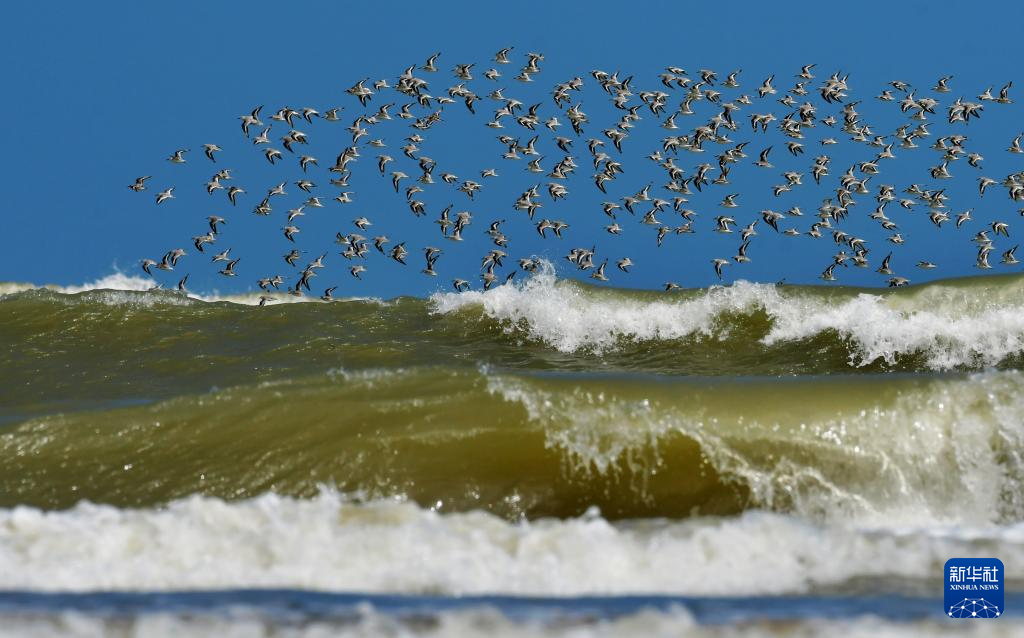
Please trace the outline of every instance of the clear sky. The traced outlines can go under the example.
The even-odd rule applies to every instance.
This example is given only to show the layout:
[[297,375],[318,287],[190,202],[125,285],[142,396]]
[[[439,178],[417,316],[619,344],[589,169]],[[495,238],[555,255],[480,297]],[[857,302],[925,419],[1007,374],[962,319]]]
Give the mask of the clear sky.
[[[1005,151],[1023,127],[1019,29],[1024,13],[1019,3],[878,2],[798,4],[653,2],[619,3],[484,2],[432,3],[254,2],[192,2],[16,3],[4,8],[0,36],[5,69],[0,115],[5,133],[0,280],[77,285],[120,270],[138,275],[138,261],[180,246],[189,252],[173,273],[160,273],[157,280],[169,286],[188,271],[192,290],[230,292],[255,288],[255,279],[280,273],[292,282],[298,274],[280,258],[293,247],[282,235],[286,212],[306,198],[292,183],[301,176],[296,155],[273,167],[241,132],[238,116],[261,104],[276,149],[287,128],[268,119],[280,107],[342,108],[342,122],[296,123],[312,140],[302,151],[320,159],[308,174],[327,205],[299,219],[296,240],[304,261],[329,252],[313,292],[335,284],[342,294],[429,294],[461,276],[479,287],[479,258],[492,247],[484,231],[491,220],[504,219],[511,257],[540,254],[556,262],[562,276],[584,276],[563,258],[571,247],[596,247],[596,262],[611,258],[609,285],[655,288],[670,280],[691,288],[716,282],[710,259],[735,255],[739,236],[713,233],[715,216],[729,212],[744,226],[766,208],[784,211],[797,204],[806,216],[782,222],[806,231],[822,199],[834,195],[838,177],[855,162],[869,160],[877,150],[820,125],[806,133],[806,155],[791,157],[774,125],[767,134],[750,132],[750,114],[771,111],[780,119],[791,110],[776,101],[792,88],[802,65],[813,63],[816,77],[807,87],[820,119],[841,109],[824,105],[815,90],[835,70],[849,75],[850,97],[875,134],[888,135],[909,120],[894,103],[874,99],[890,80],[904,80],[942,104],[929,121],[934,135],[884,163],[842,228],[869,241],[871,269],[836,269],[841,284],[885,285],[873,268],[893,248],[895,271],[915,281],[977,273],[972,235],[997,218],[1010,224],[1010,238],[997,241],[992,272],[1006,272],[997,255],[1015,243],[1024,221],[998,185],[979,199],[978,176],[1000,179],[1024,168],[1024,156]],[[647,156],[668,133],[645,107],[620,156],[625,170],[604,195],[595,188],[587,142],[621,117],[589,73],[596,68],[633,77],[633,91],[664,89],[656,76],[669,65],[683,67],[694,80],[702,68],[739,73],[740,89],[717,88],[726,100],[750,93],[755,103],[738,112],[733,142],[751,142],[726,184],[695,193],[686,206],[698,212],[694,235],[670,236],[658,250],[653,228],[620,211],[621,236],[607,235],[600,204],[668,180]],[[474,202],[443,182],[426,187],[427,217],[415,218],[390,184],[390,169],[420,175],[416,163],[401,156],[402,139],[414,132],[403,119],[372,126],[350,180],[354,203],[338,205],[327,168],[352,139],[346,129],[359,114],[409,101],[391,90],[375,96],[365,110],[344,90],[362,78],[395,80],[404,69],[439,51],[438,73],[416,71],[436,97],[455,84],[454,64],[475,63],[468,87],[481,97],[475,117],[459,101],[444,108],[442,122],[425,133],[421,152],[438,161],[438,170],[485,184]],[[578,76],[584,80],[583,93],[573,95],[591,120],[572,150],[579,168],[566,182],[570,196],[554,203],[545,193],[549,178],[525,171],[527,160],[504,160],[497,134],[510,134],[525,144],[532,134],[507,117],[502,131],[483,125],[500,103],[484,98],[494,87],[563,121],[558,134],[575,137],[550,97],[554,86]],[[814,282],[839,248],[829,239],[778,236],[762,222],[748,253],[752,263],[726,267],[726,280]],[[975,219],[962,229],[932,227],[922,204],[907,212],[894,203],[885,209],[908,242],[894,249],[879,226],[868,218],[880,182],[902,189],[912,183],[947,189],[951,214],[973,207]],[[351,278],[333,237],[361,215],[375,223],[363,235],[383,234],[410,247],[408,268],[373,253],[361,283]],[[941,157],[928,146],[948,131],[968,135],[967,149],[985,157],[979,170],[962,159],[951,164],[952,180],[932,180],[927,172]],[[981,119],[949,127],[944,107],[958,96],[973,101],[987,87],[998,88],[1014,79],[1010,106],[986,102]],[[541,240],[524,212],[512,210],[517,195],[534,184],[541,184],[541,217],[569,222],[564,238]],[[443,240],[434,221],[447,204],[474,214],[462,244]],[[221,167],[234,169],[234,182],[248,191],[233,208],[222,191],[208,197],[202,185]],[[213,213],[229,219],[215,245],[199,256],[190,242]],[[208,255],[229,247],[240,260],[237,278],[221,277]],[[288,195],[274,199],[272,216],[256,217],[251,210],[268,189],[285,180]],[[677,163],[689,174],[729,146],[710,145],[702,156],[681,151]],[[720,110],[703,100],[674,134],[686,134]],[[546,56],[532,84],[513,80],[531,50]],[[804,173],[803,185],[777,198],[770,191],[787,169]],[[543,126],[537,145],[547,170],[563,156]],[[818,188],[809,175],[814,155],[831,155],[831,174]],[[426,245],[443,248],[436,279],[420,274]],[[779,93],[759,101],[755,90],[772,73]],[[752,166],[760,150],[771,144],[773,170]],[[397,158],[383,179],[375,166],[380,151]],[[621,275],[612,264],[623,255],[637,262],[632,275]],[[145,192],[134,193],[125,187],[139,175],[153,175]],[[216,166],[201,155],[207,141],[222,146]],[[510,65],[492,64],[494,52],[514,46]],[[178,147],[191,149],[183,166],[165,161]],[[943,75],[953,75],[950,94],[930,90]],[[176,198],[156,207],[155,194],[173,185]],[[670,113],[682,101],[684,90],[673,89],[666,105]],[[739,208],[723,209],[718,202],[736,192]],[[504,76],[494,83],[481,74],[495,66]],[[922,258],[939,264],[933,271],[913,267]],[[674,227],[683,221],[668,211],[658,216]],[[376,136],[386,139],[386,150],[365,145]],[[499,178],[479,178],[484,168],[497,168]],[[820,147],[822,137],[835,137],[839,145]]]

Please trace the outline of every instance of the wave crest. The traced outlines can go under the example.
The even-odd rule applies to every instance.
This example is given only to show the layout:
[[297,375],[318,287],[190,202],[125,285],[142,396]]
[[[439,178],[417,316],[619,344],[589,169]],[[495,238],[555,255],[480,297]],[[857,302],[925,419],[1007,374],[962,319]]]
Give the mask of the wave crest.
[[[196,496],[159,509],[125,510],[83,503],[70,510],[48,513],[26,507],[0,511],[0,589],[68,590],[169,590],[245,587],[432,594],[493,593],[547,595],[613,594],[649,592],[710,595],[740,595],[802,593],[888,575],[908,579],[936,577],[948,556],[973,556],[995,551],[1009,565],[1024,561],[1023,529],[1016,527],[981,536],[907,531],[891,534],[809,525],[785,516],[754,512],[732,519],[703,519],[612,524],[594,513],[575,519],[511,523],[481,512],[445,515],[404,502],[351,503],[335,492],[326,491],[311,500],[296,500],[269,494],[247,501],[230,503]],[[665,569],[665,565],[687,566],[683,569]]]
[[[508,332],[521,332],[566,354],[588,349],[602,354],[620,348],[623,343],[658,342],[685,340],[737,340],[736,329],[750,329],[755,345],[768,348],[835,336],[850,346],[850,365],[893,364],[902,356],[922,356],[930,370],[992,366],[1024,352],[1024,277],[1003,277],[932,283],[912,290],[882,291],[761,284],[739,281],[735,285],[667,294],[596,288],[556,278],[553,267],[546,262],[537,273],[520,284],[499,286],[487,292],[440,293],[430,297],[435,311],[444,314],[480,307],[484,315],[502,324]],[[766,326],[757,325],[756,315],[765,317]]]

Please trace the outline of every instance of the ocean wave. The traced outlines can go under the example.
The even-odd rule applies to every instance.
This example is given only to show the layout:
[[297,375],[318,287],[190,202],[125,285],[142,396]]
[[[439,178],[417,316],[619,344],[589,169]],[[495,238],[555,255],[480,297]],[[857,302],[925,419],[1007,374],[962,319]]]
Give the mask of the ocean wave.
[[117,271],[90,282],[77,285],[70,285],[62,286],[56,285],[38,286],[30,283],[4,282],[0,283],[0,296],[14,294],[39,289],[45,289],[64,294],[75,294],[83,292],[96,290],[129,291],[143,292],[153,289],[155,284],[153,280]]
[[630,393],[627,388],[560,387],[556,384],[496,376],[488,378],[490,392],[526,408],[529,418],[544,427],[548,447],[562,451],[576,476],[626,473],[638,499],[647,494],[660,473],[669,473],[680,459],[674,441],[693,441],[699,448],[698,476],[713,472],[720,484],[739,486],[750,506],[794,513],[808,520],[844,521],[866,526],[996,523],[1024,519],[1024,461],[1019,452],[1024,446],[1024,377],[1017,371],[944,379],[874,379],[864,382],[843,379],[804,381],[656,387]]
[[[873,372],[892,370],[942,371],[1024,367],[1024,276],[994,276],[942,281],[896,291],[759,284],[740,281],[730,286],[668,293],[592,287],[575,281],[557,279],[547,262],[533,276],[483,292],[439,293],[428,299],[339,298],[336,303],[281,303],[319,300],[311,296],[274,295],[278,309],[253,320],[280,322],[286,333],[335,335],[344,343],[354,334],[358,343],[383,333],[403,344],[413,359],[478,357],[485,364],[583,368],[612,367],[676,374],[746,375],[815,374],[854,370]],[[216,332],[234,307],[257,306],[260,294],[181,293],[149,289],[150,280],[119,273],[82,286],[36,288],[22,284],[0,284],[0,330],[11,313],[17,322],[38,321],[30,335],[52,340],[54,307],[82,307],[82,314],[70,317],[77,329],[97,332],[89,341],[102,340],[111,322],[121,322],[127,335],[135,328],[149,334],[145,311],[133,322],[130,313],[141,309],[167,321],[206,322],[205,328]],[[369,305],[378,313],[353,321],[353,309]],[[291,347],[302,353],[306,342],[297,340]]]
[[520,331],[565,353],[589,349],[600,353],[616,349],[624,342],[658,342],[697,339],[727,341],[733,338],[729,317],[764,314],[769,328],[756,341],[767,348],[832,333],[851,345],[850,365],[862,366],[876,362],[892,364],[902,355],[921,354],[931,369],[942,370],[963,366],[993,366],[1009,356],[1024,353],[1024,279],[1017,277],[975,278],[961,281],[932,283],[915,289],[886,292],[838,288],[783,286],[740,281],[730,286],[688,291],[672,295],[601,289],[554,277],[554,269],[545,262],[539,272],[521,284],[500,286],[492,290],[436,294],[430,298],[436,312],[446,314],[477,306],[511,332]]
[[820,636],[842,636],[852,638],[902,638],[968,636],[999,638],[1019,636],[1024,626],[1018,618],[1004,617],[991,623],[973,622],[952,623],[945,619],[894,622],[869,615],[847,619],[771,619],[733,624],[699,624],[686,609],[644,610],[607,619],[598,614],[579,616],[548,612],[538,617],[510,617],[486,605],[474,609],[447,611],[423,610],[407,614],[383,614],[369,604],[335,618],[320,612],[308,618],[293,611],[276,616],[257,609],[236,606],[229,610],[206,612],[190,610],[143,613],[134,615],[69,612],[46,614],[10,614],[0,617],[4,621],[3,635],[14,637],[85,637],[106,636],[158,638],[162,637],[287,636],[291,638],[408,638],[427,636],[434,638],[466,638],[484,635],[499,638],[602,638],[643,636],[653,638],[808,638]]
[[948,556],[998,555],[1007,565],[1024,562],[1024,528],[1018,526],[970,533],[903,530],[897,534],[809,524],[784,515],[750,512],[731,519],[641,520],[616,525],[594,514],[567,520],[549,519],[515,523],[481,512],[443,514],[402,502],[349,503],[335,492],[324,492],[310,500],[297,500],[269,494],[239,503],[194,496],[158,509],[131,510],[83,503],[67,511],[45,512],[24,506],[0,511],[0,590],[170,590],[246,587],[433,594],[496,593],[542,595],[616,594],[649,592],[712,595],[796,594],[828,588],[839,589],[861,579],[938,579]]
[[[285,291],[259,291],[239,293],[222,293],[216,290],[205,293],[190,291],[180,293],[173,289],[160,289],[153,279],[117,271],[92,281],[76,285],[39,285],[16,282],[0,282],[0,297],[39,290],[47,291],[61,295],[78,295],[82,293],[97,293],[88,297],[89,300],[112,305],[133,305],[142,306],[160,303],[183,303],[187,300],[211,303],[223,302],[249,306],[259,305],[261,296],[271,296],[271,305],[314,302],[322,302],[316,295],[306,295],[298,296],[289,294]],[[354,296],[350,297],[338,297],[333,301],[369,301],[384,303],[380,298]],[[152,293],[149,296],[119,293]]]
[[529,375],[435,367],[332,370],[328,374],[227,388],[146,405],[34,418],[0,433],[0,505],[30,504],[42,507],[68,507],[82,499],[132,506],[149,506],[199,493],[237,500],[271,491],[297,496],[313,496],[321,483],[374,498],[401,497],[448,511],[486,510],[506,518],[574,517],[596,504],[607,518],[730,515],[755,508],[783,512],[805,520],[871,527],[1009,524],[1024,518],[1024,374],[1014,371],[935,377],[877,375],[803,379],[718,381],[610,376]]

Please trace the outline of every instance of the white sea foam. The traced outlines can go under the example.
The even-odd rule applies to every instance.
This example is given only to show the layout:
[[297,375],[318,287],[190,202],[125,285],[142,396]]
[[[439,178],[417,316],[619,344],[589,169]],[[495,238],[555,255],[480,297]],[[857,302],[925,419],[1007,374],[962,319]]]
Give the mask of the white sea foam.
[[804,294],[801,289],[740,281],[729,287],[713,287],[693,295],[666,295],[662,300],[601,293],[557,281],[552,267],[547,263],[537,274],[517,285],[503,285],[488,291],[435,294],[431,299],[436,312],[447,313],[471,306],[481,306],[487,316],[503,322],[509,331],[520,330],[566,353],[584,349],[603,351],[613,348],[622,341],[653,341],[692,338],[730,338],[717,325],[724,314],[763,311],[771,321],[770,331],[760,340],[767,346],[807,339],[831,329],[851,344],[855,366],[878,361],[892,363],[899,354],[923,353],[933,369],[946,369],[961,365],[993,365],[1009,355],[1024,353],[1024,284],[1004,281],[1003,288],[976,284],[979,288],[938,283],[914,291],[893,293],[859,293],[835,291],[833,296]]
[[645,493],[647,480],[665,464],[666,445],[675,437],[697,442],[703,459],[724,479],[748,489],[753,506],[791,512],[804,519],[874,527],[995,524],[1024,518],[1024,376],[1014,370],[943,378],[776,384],[723,384],[710,389],[702,385],[621,387],[600,386],[600,391],[525,378],[498,375],[487,378],[489,392],[524,407],[528,417],[543,427],[548,447],[563,451],[574,476],[627,471],[639,498]]
[[154,285],[153,280],[118,272],[111,274],[90,282],[79,285],[59,286],[55,285],[39,286],[28,283],[6,282],[0,283],[0,296],[42,288],[65,294],[75,294],[88,291],[99,290],[124,291],[146,291],[152,289]]
[[151,279],[139,276],[130,275],[120,272],[116,272],[91,282],[76,286],[55,286],[51,289],[67,294],[74,294],[82,292],[97,290],[133,291],[146,291],[154,288],[154,283]]
[[156,509],[128,510],[83,503],[69,510],[45,512],[28,507],[0,510],[0,589],[63,590],[157,590],[242,587],[443,594],[496,593],[550,595],[652,593],[719,595],[802,593],[864,577],[938,578],[949,556],[998,555],[1008,566],[1024,562],[1024,526],[993,528],[973,532],[865,531],[839,526],[814,526],[783,515],[749,512],[733,519],[690,519],[682,521],[634,521],[619,527],[594,514],[577,519],[512,523],[482,512],[444,515],[403,502],[348,503],[336,493],[326,492],[308,501],[267,494],[249,501],[228,502],[196,496]]
[[[150,278],[128,274],[118,271],[93,281],[77,285],[52,285],[38,286],[30,283],[8,282],[0,282],[0,299],[5,295],[39,289],[44,289],[63,294],[71,295],[86,292],[104,293],[98,301],[113,305],[125,304],[140,305],[165,304],[179,302],[185,303],[186,299],[205,302],[226,302],[236,304],[254,306],[260,304],[260,297],[264,295],[272,297],[268,304],[273,305],[288,303],[321,302],[317,295],[294,296],[284,291],[254,292],[225,294],[215,290],[207,293],[189,291],[183,296],[162,296],[158,298],[148,298],[135,295],[125,295],[117,293],[149,292],[154,290],[155,282]],[[337,297],[335,301],[360,301],[382,303],[386,302],[374,297]]]
[[774,323],[762,342],[769,346],[784,342],[807,339],[831,329],[854,344],[857,362],[865,364],[879,360],[892,364],[899,354],[924,353],[931,368],[941,370],[963,365],[993,366],[1006,357],[1024,352],[1024,297],[1000,306],[987,305],[980,299],[970,308],[949,304],[903,304],[899,298],[865,293],[835,304],[812,298],[793,298],[763,306]]
[[597,297],[580,288],[562,285],[556,278],[550,264],[543,262],[541,270],[520,284],[499,286],[488,291],[469,291],[461,293],[439,293],[430,297],[436,310],[444,314],[470,306],[482,306],[487,315],[504,322],[511,329],[524,324],[529,334],[564,352],[570,352],[589,347],[602,350],[614,347],[621,338],[636,340],[669,340],[695,335],[711,336],[714,327],[713,320],[724,310],[747,310],[756,306],[759,295],[777,295],[772,287],[741,283],[733,287],[712,289],[707,295],[681,302],[668,297],[660,301],[639,301],[627,298]]
[[67,612],[48,616],[4,616],[0,635],[25,638],[61,636],[93,638],[103,636],[162,638],[167,637],[221,638],[239,636],[280,636],[290,638],[409,638],[423,636],[434,638],[464,638],[486,636],[493,638],[611,638],[615,637],[676,638],[683,636],[690,638],[814,638],[824,636],[842,636],[848,638],[906,638],[960,636],[1017,637],[1023,629],[1020,619],[1005,617],[993,622],[912,621],[896,623],[869,616],[854,619],[744,622],[700,625],[686,610],[679,608],[661,612],[651,609],[610,619],[578,618],[546,615],[540,617],[510,618],[489,607],[465,610],[417,613],[404,616],[380,613],[367,605],[355,615],[339,619],[317,617],[306,620],[294,613],[277,619],[254,609],[236,608],[227,613],[157,613],[128,617]]

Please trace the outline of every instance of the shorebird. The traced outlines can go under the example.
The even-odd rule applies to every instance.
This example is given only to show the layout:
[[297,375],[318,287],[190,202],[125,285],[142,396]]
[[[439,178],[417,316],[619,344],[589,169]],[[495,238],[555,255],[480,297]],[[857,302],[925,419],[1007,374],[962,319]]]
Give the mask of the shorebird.
[[876,272],[883,274],[892,275],[893,273],[889,265],[892,257],[891,251],[882,261],[880,266]]
[[404,260],[405,256],[407,256],[408,252],[404,246],[405,242],[401,242],[391,249],[390,256],[393,260],[405,265],[407,264]]
[[225,267],[225,268],[219,271],[220,274],[226,276],[235,276],[238,274],[233,271],[235,267],[240,260],[241,259],[234,259],[229,261]]
[[171,187],[157,194],[156,199],[156,204],[158,205],[170,199],[173,199],[174,197],[173,193],[174,187]]
[[732,258],[738,263],[745,263],[750,262],[750,258],[746,254],[750,242],[748,240],[743,242],[740,246],[738,250],[738,254]]
[[723,233],[733,233],[732,229],[730,228],[730,224],[735,224],[736,222],[734,218],[726,216],[720,216],[715,219],[717,225],[716,232]]
[[233,205],[237,205],[237,196],[245,192],[242,188],[235,186],[231,186],[228,190],[227,194],[229,199]]
[[[735,257],[711,260],[719,281],[725,265],[750,263],[749,250],[760,220],[777,232],[759,242],[778,242],[783,237],[832,240],[842,248],[821,278],[834,282],[836,265],[869,266],[870,232],[881,232],[896,252],[927,245],[940,232],[944,254],[970,238],[947,234],[978,215],[977,267],[985,269],[999,236],[1009,237],[1009,227],[996,210],[976,212],[961,200],[1003,190],[1013,202],[1024,202],[1024,170],[996,178],[980,175],[985,138],[965,135],[963,127],[986,111],[1010,104],[1011,83],[991,84],[976,98],[935,99],[956,86],[951,75],[941,76],[928,91],[897,79],[873,90],[870,118],[842,72],[826,74],[812,85],[814,65],[804,65],[792,86],[777,86],[774,73],[742,90],[737,69],[722,81],[713,69],[691,74],[679,66],[667,66],[648,83],[624,73],[596,70],[538,85],[544,56],[501,48],[491,69],[466,59],[451,67],[455,80],[427,82],[422,76],[439,73],[437,51],[420,66],[410,65],[394,80],[363,78],[346,90],[363,107],[343,132],[342,149],[328,170],[334,193],[324,194],[310,178],[320,169],[316,156],[298,151],[318,135],[320,122],[341,122],[341,106],[327,109],[281,107],[264,124],[259,106],[239,117],[243,134],[273,167],[245,174],[246,181],[271,170],[280,175],[253,209],[258,216],[273,216],[272,198],[285,196],[288,179],[309,199],[288,209],[284,236],[293,243],[302,217],[305,243],[319,241],[322,201],[367,208],[352,221],[358,230],[385,228],[400,241],[394,246],[385,234],[369,239],[355,233],[338,233],[345,259],[369,262],[384,256],[402,265],[417,234],[438,224],[441,236],[472,251],[480,243],[531,255],[538,239],[583,238],[595,231],[609,242],[628,241],[634,227],[653,227],[649,235],[671,260],[703,254],[702,242],[727,241]],[[487,157],[461,167],[427,155],[453,138],[444,138],[462,118],[493,131],[498,143]],[[527,219],[493,222],[485,233],[470,233],[471,212],[452,213],[456,192],[464,194],[475,208],[523,212],[539,235],[523,236]],[[769,158],[774,146],[785,143],[789,158],[777,183],[742,180],[773,165]],[[370,218],[371,211],[389,206],[366,180],[392,186],[399,204],[413,213],[401,222],[390,213]],[[572,263],[594,280],[606,281],[607,258],[595,266],[596,249],[574,249]],[[198,252],[236,229],[219,215],[208,215],[209,234],[190,235]],[[245,192],[224,168],[204,183],[208,194],[224,189],[233,207]],[[925,170],[902,174],[892,170],[907,148],[930,155]],[[512,275],[501,272],[501,258],[487,253],[482,278],[485,291]],[[599,228],[587,217],[585,200],[570,183],[601,193]],[[143,259],[139,264],[149,276],[173,269],[181,255],[171,250],[161,260]],[[798,202],[820,185],[826,197],[807,224]],[[957,162],[965,157],[977,180],[977,195],[963,194]],[[782,248],[786,260],[808,259],[815,249],[796,240]],[[352,170],[368,147],[374,150],[372,176]],[[427,247],[422,275],[433,276],[440,251]],[[290,294],[301,295],[318,266],[309,265]],[[821,154],[804,165],[792,164],[817,140]],[[716,201],[731,214],[705,217],[696,213]],[[922,233],[911,220],[923,209],[934,229]],[[594,97],[610,102],[609,112],[583,112]],[[934,254],[916,252],[917,268],[934,269]],[[781,211],[751,208],[770,194]],[[216,163],[221,146],[203,143],[204,156]],[[890,252],[876,271],[894,280]],[[1001,150],[1023,154],[1022,133]],[[167,161],[185,165],[188,148],[176,149]],[[230,263],[221,274],[235,274],[227,249],[211,259]],[[381,123],[406,119],[396,138]],[[540,262],[532,257],[518,257],[523,270],[536,270]],[[1004,266],[1017,264],[1013,249],[1000,249]],[[157,205],[177,197],[172,187],[156,194]],[[147,174],[127,186],[134,192],[146,190]],[[497,71],[517,58],[524,64],[513,73]],[[471,277],[451,279],[457,291],[468,288]],[[832,172],[832,154],[843,158],[844,170]],[[521,163],[522,170],[498,169],[496,162]],[[615,262],[621,273],[630,273],[629,257]],[[478,181],[459,178],[455,171],[479,174]],[[294,267],[300,251],[291,251],[285,261]],[[586,178],[572,180],[580,166],[586,166]],[[760,148],[755,161],[745,161],[751,148]],[[358,264],[349,271],[357,278],[366,268]],[[865,230],[855,219],[878,223]],[[499,86],[502,79],[514,77],[513,86]],[[574,134],[558,135],[563,122]],[[760,144],[757,136],[781,135]],[[297,162],[279,162],[293,152]],[[552,213],[534,219],[539,208]],[[572,210],[571,220],[556,210]],[[741,241],[732,244],[734,226]]]
[[259,120],[260,111],[263,107],[261,105],[252,110],[250,114],[245,114],[239,117],[242,122],[241,126],[244,134],[248,138],[249,136],[249,128],[252,126],[263,126],[263,122]]

